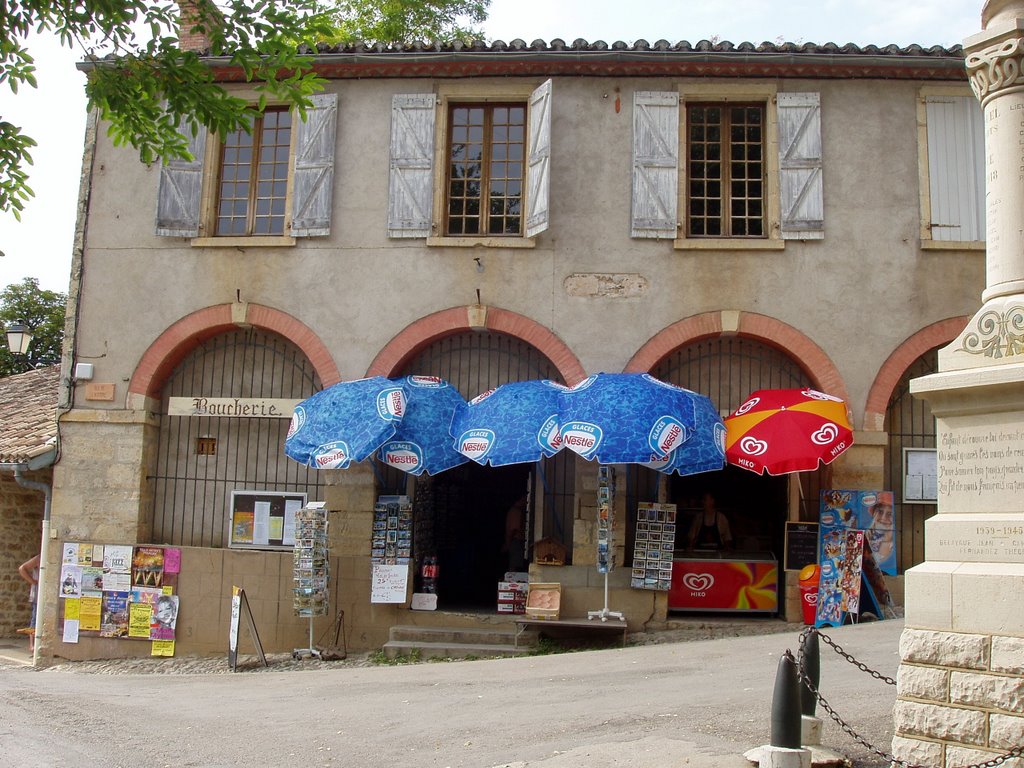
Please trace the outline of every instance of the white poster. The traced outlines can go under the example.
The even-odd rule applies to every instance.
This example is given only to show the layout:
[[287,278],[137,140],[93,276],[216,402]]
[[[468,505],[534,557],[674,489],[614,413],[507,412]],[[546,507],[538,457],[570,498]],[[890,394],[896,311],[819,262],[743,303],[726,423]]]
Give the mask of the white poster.
[[297,511],[302,508],[302,501],[298,499],[285,499],[285,505],[283,535],[282,541],[283,545],[295,545],[295,516]]
[[254,501],[254,513],[253,544],[259,546],[268,546],[269,540],[271,503],[268,501]]
[[105,572],[109,572],[130,574],[133,547],[130,545],[105,545],[103,553],[103,567]]
[[64,621],[62,641],[66,643],[78,643],[79,639],[79,619],[67,619]]
[[408,564],[396,565],[372,564],[371,583],[371,603],[404,603],[406,599],[409,568]]

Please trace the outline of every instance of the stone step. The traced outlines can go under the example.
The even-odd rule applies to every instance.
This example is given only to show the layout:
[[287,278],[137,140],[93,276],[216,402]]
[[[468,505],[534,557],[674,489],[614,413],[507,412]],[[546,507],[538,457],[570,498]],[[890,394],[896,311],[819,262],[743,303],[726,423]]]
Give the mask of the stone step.
[[516,645],[514,628],[483,628],[398,625],[390,628],[388,641],[383,646],[384,655],[390,658],[417,653],[422,658],[440,658],[497,657],[523,655],[536,646],[538,634],[533,630],[523,631]]
[[526,645],[515,646],[511,644],[482,644],[406,641],[388,641],[382,646],[386,657],[392,659],[402,656],[418,655],[419,659],[438,658],[488,658],[517,656],[529,653],[531,648]]

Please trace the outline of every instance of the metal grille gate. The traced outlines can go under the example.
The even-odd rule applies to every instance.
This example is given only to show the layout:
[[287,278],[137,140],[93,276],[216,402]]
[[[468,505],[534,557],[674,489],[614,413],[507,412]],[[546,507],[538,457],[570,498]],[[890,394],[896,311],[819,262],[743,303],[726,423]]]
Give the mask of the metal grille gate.
[[[527,342],[502,333],[466,331],[437,340],[404,365],[400,375],[427,375],[441,377],[454,386],[467,401],[490,389],[509,382],[544,379],[565,383],[558,370],[548,358]],[[544,536],[553,535],[571,547],[574,482],[574,463],[570,452],[563,451],[540,462],[537,492],[544,494]],[[407,476],[398,469],[383,469],[381,485],[390,493],[405,493]]]
[[248,418],[167,416],[169,397],[221,397],[305,399],[323,387],[311,364],[297,347],[282,337],[254,329],[238,330],[214,337],[196,347],[179,365],[163,387],[155,471],[153,475],[152,541],[183,546],[220,547],[225,546],[231,490],[261,490],[307,494],[310,500],[320,499],[322,482],[316,471],[288,459],[282,451],[290,420],[283,418]]
[[[652,376],[708,396],[723,415],[737,409],[752,391],[765,388],[795,388],[814,385],[799,364],[783,352],[756,340],[733,336],[723,336],[703,340],[676,350],[664,358],[652,371]],[[819,492],[828,476],[828,468],[822,468],[815,472],[800,473],[792,479],[800,483],[801,501],[800,520],[817,520]],[[630,476],[635,487],[631,491],[637,500],[654,501],[657,495],[658,472],[641,467],[631,469]]]
[[893,490],[897,529],[897,568],[899,573],[924,561],[924,521],[937,512],[936,504],[904,503],[903,498],[903,448],[936,448],[935,420],[928,405],[924,400],[913,397],[909,391],[910,379],[935,373],[938,369],[938,347],[918,358],[906,371],[894,389],[888,405],[885,424],[888,434],[888,445],[885,466],[885,488]]

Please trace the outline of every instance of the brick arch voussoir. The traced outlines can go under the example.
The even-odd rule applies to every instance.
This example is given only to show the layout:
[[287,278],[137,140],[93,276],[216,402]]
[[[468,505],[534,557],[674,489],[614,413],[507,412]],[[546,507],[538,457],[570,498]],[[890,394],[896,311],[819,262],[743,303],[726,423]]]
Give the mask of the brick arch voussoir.
[[[828,356],[814,341],[792,326],[768,316],[740,311],[736,334],[764,342],[783,351],[800,363],[810,377],[815,387],[849,402],[848,390],[838,369]],[[722,312],[716,311],[692,316],[670,325],[651,338],[631,359],[625,370],[629,372],[649,372],[665,357],[680,347],[711,337],[716,337],[723,334]]]
[[863,428],[868,431],[882,431],[889,402],[897,385],[909,367],[922,355],[936,347],[945,345],[956,339],[970,320],[970,316],[958,316],[937,322],[925,327],[901,343],[889,356],[880,368],[869,391],[865,405]]
[[[367,376],[392,376],[417,354],[435,341],[446,336],[471,329],[469,307],[453,307],[418,319],[399,332],[377,355],[366,372]],[[586,377],[584,369],[571,349],[548,328],[527,317],[511,311],[490,307],[486,311],[485,327],[489,330],[506,334],[530,344],[549,359],[569,385],[574,384]]]
[[[169,327],[153,342],[140,359],[129,383],[128,393],[148,397],[159,397],[161,389],[178,364],[198,345],[210,338],[238,327],[239,323],[232,314],[232,304],[223,304],[202,309],[183,317]],[[246,307],[245,324],[277,333],[298,346],[310,361],[325,387],[340,381],[340,374],[326,346],[309,328],[292,316],[279,310],[259,305],[251,304]]]

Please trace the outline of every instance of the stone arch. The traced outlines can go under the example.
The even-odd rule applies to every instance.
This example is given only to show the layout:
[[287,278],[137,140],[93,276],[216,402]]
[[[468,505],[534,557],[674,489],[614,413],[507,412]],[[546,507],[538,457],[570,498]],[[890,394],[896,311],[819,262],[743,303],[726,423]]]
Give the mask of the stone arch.
[[128,387],[128,396],[159,397],[161,387],[180,361],[200,343],[218,334],[242,325],[249,325],[277,333],[295,344],[307,357],[325,387],[340,381],[340,374],[328,349],[311,329],[289,314],[262,305],[242,303],[212,306],[194,312],[180,319],[167,328],[146,350],[135,369]]
[[708,337],[731,333],[763,341],[785,351],[803,366],[817,388],[850,402],[848,392],[838,369],[828,356],[814,341],[792,326],[770,317],[755,313],[731,311],[715,311],[689,317],[672,324],[658,333],[639,349],[624,369],[628,372],[645,372],[650,370],[662,359],[678,348]]
[[895,388],[906,370],[924,353],[936,347],[950,343],[962,332],[970,319],[968,316],[959,316],[936,322],[920,330],[901,343],[889,356],[880,368],[870,389],[865,405],[863,427],[867,431],[882,431],[890,399]]
[[465,306],[446,309],[418,319],[399,332],[378,354],[367,371],[366,376],[392,376],[407,361],[435,340],[453,333],[473,329],[500,332],[519,339],[530,344],[549,359],[570,386],[586,378],[586,374],[576,355],[552,331],[529,318],[511,311],[490,307]]

